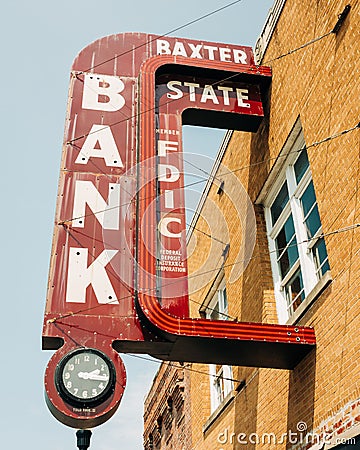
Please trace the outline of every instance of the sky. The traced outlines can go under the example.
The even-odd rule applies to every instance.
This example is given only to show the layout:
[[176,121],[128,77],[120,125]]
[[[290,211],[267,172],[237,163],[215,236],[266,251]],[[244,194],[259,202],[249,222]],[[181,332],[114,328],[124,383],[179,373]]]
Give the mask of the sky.
[[[0,225],[2,238],[0,268],[2,292],[1,349],[2,359],[0,374],[1,398],[1,448],[15,450],[67,450],[76,448],[75,430],[64,426],[51,415],[44,402],[43,375],[52,352],[41,350],[41,332],[45,303],[66,107],[69,73],[72,62],[80,50],[98,38],[112,34],[136,31],[161,35],[232,2],[224,0],[152,0],[125,1],[64,0],[60,2],[13,0],[2,5],[2,22],[0,27],[2,67],[0,74],[2,91],[1,123],[3,172],[0,178],[1,190],[2,219]],[[94,429],[91,445],[91,450],[141,450],[142,446],[143,401],[160,363],[122,354],[127,370],[127,385],[121,405],[114,417],[101,426]],[[242,0],[228,8],[176,32],[173,36],[219,42],[254,46],[274,0]],[[185,150],[214,157],[220,145],[224,131],[185,127],[184,134]]]

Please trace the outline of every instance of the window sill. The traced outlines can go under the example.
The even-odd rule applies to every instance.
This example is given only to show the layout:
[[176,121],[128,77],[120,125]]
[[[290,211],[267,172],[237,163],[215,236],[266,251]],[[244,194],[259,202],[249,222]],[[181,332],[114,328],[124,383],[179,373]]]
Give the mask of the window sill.
[[203,426],[202,431],[204,435],[215,421],[222,413],[232,402],[235,397],[235,394],[232,390],[225,398],[222,402],[209,417],[208,419]]
[[320,295],[328,285],[332,282],[332,278],[329,270],[324,275],[318,282],[310,293],[300,305],[286,323],[288,325],[292,325],[296,324],[311,306],[313,303]]

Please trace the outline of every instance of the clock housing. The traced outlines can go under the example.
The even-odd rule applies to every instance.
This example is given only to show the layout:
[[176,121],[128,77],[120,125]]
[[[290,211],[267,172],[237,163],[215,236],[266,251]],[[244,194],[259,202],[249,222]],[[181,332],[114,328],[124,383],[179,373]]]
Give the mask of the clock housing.
[[107,355],[97,349],[89,348],[79,348],[65,355],[59,362],[55,371],[55,384],[60,397],[67,403],[73,406],[80,407],[92,407],[97,406],[108,400],[110,396],[114,393],[116,380],[116,371],[113,363]]

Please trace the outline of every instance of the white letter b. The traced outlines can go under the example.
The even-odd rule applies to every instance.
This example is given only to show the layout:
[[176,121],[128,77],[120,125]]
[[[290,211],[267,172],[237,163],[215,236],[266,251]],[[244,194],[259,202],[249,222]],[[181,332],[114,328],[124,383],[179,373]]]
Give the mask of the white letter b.
[[125,105],[125,98],[119,93],[124,90],[125,86],[123,82],[119,77],[106,75],[98,75],[89,73],[85,74],[82,104],[82,109],[88,109],[104,111],[108,111],[110,112],[119,110]]

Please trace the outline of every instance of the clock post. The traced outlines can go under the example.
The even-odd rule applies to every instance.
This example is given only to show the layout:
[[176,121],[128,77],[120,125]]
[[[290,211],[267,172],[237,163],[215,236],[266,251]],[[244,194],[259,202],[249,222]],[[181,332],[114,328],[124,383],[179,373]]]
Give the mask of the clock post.
[[90,430],[79,430],[76,432],[77,440],[77,446],[79,450],[87,450],[90,445],[90,440],[92,433]]

